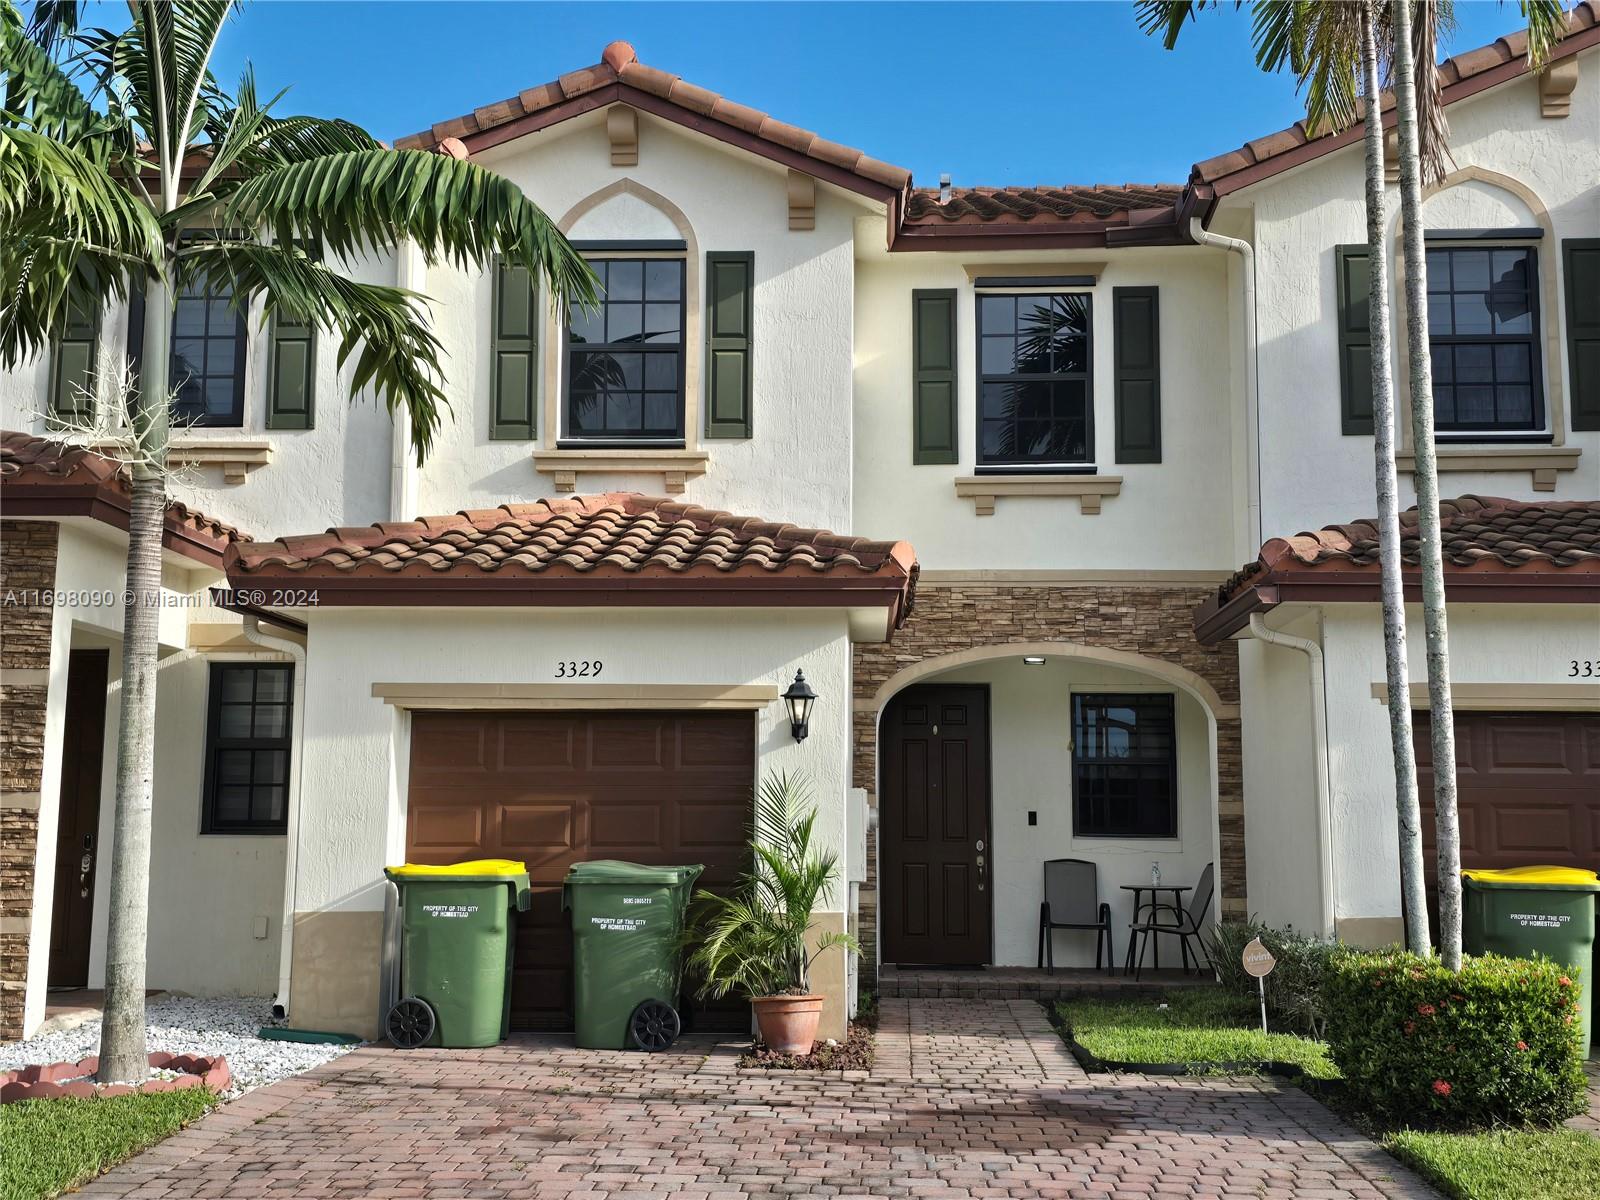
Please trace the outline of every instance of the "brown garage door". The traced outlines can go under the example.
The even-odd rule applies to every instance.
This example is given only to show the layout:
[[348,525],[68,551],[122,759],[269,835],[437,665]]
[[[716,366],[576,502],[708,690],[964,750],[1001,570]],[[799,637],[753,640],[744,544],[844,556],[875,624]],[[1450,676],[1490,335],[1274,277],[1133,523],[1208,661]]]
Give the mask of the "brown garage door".
[[[1600,869],[1600,715],[1572,713],[1455,713],[1458,797],[1463,867],[1492,868],[1548,864]],[[1437,930],[1436,903],[1431,896],[1436,875],[1431,730],[1427,712],[1417,712],[1414,727],[1425,856],[1435,934]]]
[[571,938],[559,886],[568,868],[577,861],[614,858],[649,864],[705,863],[703,883],[726,886],[746,865],[745,841],[754,780],[755,728],[751,713],[540,713],[424,712],[412,716],[407,854],[410,861],[434,864],[497,856],[527,862],[533,886],[532,906],[519,920],[512,1004],[513,1025],[522,1029],[571,1029]]

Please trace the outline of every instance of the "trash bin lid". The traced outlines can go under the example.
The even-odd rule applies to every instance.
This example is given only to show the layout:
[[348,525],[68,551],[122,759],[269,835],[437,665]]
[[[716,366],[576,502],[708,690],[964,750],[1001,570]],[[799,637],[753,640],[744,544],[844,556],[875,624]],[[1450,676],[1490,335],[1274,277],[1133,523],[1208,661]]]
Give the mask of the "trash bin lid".
[[1593,871],[1579,868],[1543,865],[1502,869],[1466,869],[1461,874],[1470,883],[1481,888],[1544,888],[1600,892],[1600,876]]
[[457,881],[502,879],[513,880],[527,875],[526,864],[519,861],[500,859],[484,859],[445,865],[407,864],[385,868],[385,875],[391,879],[452,879]]
[[564,882],[570,884],[619,884],[635,886],[673,886],[691,882],[701,874],[704,868],[700,865],[656,867],[614,860],[596,860],[574,864],[569,870]]

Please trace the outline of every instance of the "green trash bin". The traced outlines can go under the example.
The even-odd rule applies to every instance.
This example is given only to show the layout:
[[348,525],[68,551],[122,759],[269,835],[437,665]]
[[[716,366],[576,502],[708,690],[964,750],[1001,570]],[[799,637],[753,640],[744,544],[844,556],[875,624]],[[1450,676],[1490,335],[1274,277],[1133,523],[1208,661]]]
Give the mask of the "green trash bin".
[[510,979],[514,953],[515,913],[529,908],[529,879],[524,863],[507,860],[479,860],[444,866],[409,864],[384,869],[387,877],[397,885],[402,924],[399,999],[386,1016],[386,1034],[397,1047],[437,1046],[451,1048],[494,1046],[509,1033]]
[[700,865],[659,867],[606,860],[574,864],[563,883],[563,908],[570,910],[574,937],[574,989],[576,1045],[581,1048],[663,1050],[672,1045],[681,1030],[679,1001],[681,933],[692,887],[704,868]]
[[1531,866],[1501,870],[1464,870],[1463,947],[1469,953],[1491,952],[1512,957],[1532,957],[1536,953],[1580,971],[1581,1046],[1588,1048],[1592,1034],[1592,1006],[1595,993],[1592,968],[1596,918],[1596,893],[1600,893],[1600,877],[1590,870],[1550,866]]

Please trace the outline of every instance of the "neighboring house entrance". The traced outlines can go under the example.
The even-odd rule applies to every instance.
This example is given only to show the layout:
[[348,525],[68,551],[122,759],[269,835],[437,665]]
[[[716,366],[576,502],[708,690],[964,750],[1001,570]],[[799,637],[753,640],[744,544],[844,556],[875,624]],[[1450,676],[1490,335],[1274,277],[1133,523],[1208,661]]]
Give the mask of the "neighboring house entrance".
[[880,849],[882,958],[887,963],[961,965],[983,965],[992,959],[992,919],[989,694],[986,685],[920,685],[897,694],[885,709],[881,731]]
[[83,649],[70,651],[66,704],[48,981],[50,987],[84,987],[88,981],[95,871],[97,860],[109,650]]
[[568,916],[561,909],[561,882],[573,862],[611,858],[660,865],[703,863],[702,885],[727,886],[747,865],[746,843],[755,779],[755,720],[750,712],[415,712],[412,717],[407,860],[432,864],[502,857],[526,862],[533,885],[532,907],[519,921],[512,1001],[512,1025],[527,1029],[571,1029],[572,951]]
[[[1455,722],[1462,865],[1467,868],[1502,868],[1529,865],[1558,865],[1600,870],[1600,713],[1501,713],[1456,711]],[[1436,936],[1437,928],[1435,824],[1430,720],[1425,710],[1413,714],[1425,863]]]

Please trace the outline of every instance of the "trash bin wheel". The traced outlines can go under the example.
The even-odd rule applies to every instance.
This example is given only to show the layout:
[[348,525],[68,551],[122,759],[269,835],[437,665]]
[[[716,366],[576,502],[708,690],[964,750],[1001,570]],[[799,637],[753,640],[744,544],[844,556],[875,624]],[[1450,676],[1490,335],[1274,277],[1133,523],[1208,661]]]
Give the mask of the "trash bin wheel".
[[420,1047],[433,1036],[437,1023],[434,1011],[427,1002],[417,997],[408,997],[401,1000],[391,1008],[386,1021],[386,1033],[391,1043],[398,1048],[407,1049]]
[[651,999],[640,1003],[630,1016],[628,1028],[630,1042],[639,1049],[649,1052],[663,1051],[673,1045],[681,1031],[681,1020],[677,1011],[664,1001]]

